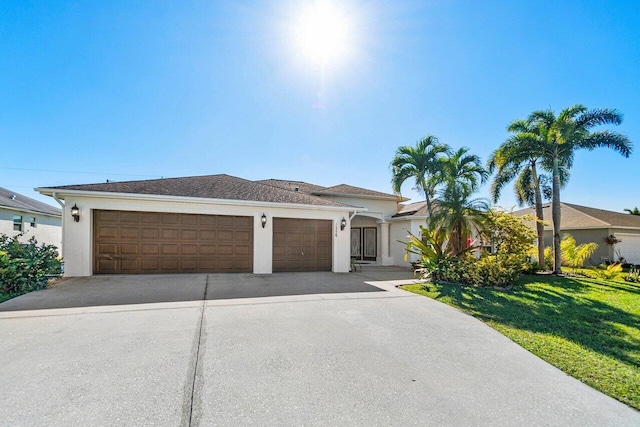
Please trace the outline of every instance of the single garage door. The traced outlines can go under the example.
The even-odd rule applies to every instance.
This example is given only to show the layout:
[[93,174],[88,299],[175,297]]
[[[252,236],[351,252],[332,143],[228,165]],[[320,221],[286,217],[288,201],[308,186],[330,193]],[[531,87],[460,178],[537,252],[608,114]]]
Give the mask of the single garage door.
[[640,235],[629,234],[625,233],[615,233],[615,236],[622,241],[616,245],[616,249],[620,251],[620,255],[625,258],[625,262],[633,264],[640,264]]
[[332,265],[332,242],[331,235],[332,221],[326,220],[292,219],[286,218],[274,218],[273,223],[273,272],[315,271],[331,271]]
[[94,274],[135,274],[201,272],[205,273],[232,272],[253,272],[253,218],[242,216],[223,216],[168,213],[95,210],[93,228],[94,236],[93,249],[94,257],[93,268]]

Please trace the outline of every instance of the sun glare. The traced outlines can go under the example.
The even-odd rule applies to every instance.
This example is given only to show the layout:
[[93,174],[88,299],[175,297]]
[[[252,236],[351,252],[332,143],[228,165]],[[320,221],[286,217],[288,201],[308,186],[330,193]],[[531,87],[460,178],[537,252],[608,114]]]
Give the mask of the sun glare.
[[298,19],[295,37],[301,51],[313,61],[325,65],[336,61],[346,53],[349,39],[349,24],[343,12],[331,3],[325,2],[315,2],[302,12]]

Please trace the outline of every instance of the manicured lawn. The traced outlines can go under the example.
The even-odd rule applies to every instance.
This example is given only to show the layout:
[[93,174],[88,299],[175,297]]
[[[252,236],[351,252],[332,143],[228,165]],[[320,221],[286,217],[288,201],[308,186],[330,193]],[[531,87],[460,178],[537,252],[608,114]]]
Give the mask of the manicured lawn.
[[511,291],[498,291],[490,289],[428,283],[401,287],[406,290],[427,296],[455,307],[485,322],[523,347],[560,369],[594,388],[640,410],[640,285],[619,281],[606,281],[569,277],[539,276],[524,276]]

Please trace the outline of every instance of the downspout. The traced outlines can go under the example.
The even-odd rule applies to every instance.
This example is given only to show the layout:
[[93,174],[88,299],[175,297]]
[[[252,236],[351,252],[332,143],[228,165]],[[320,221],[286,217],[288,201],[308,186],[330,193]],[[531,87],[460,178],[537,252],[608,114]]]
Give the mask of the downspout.
[[65,220],[65,205],[57,196],[56,191],[51,194],[55,201],[59,203],[62,209],[62,245],[60,253],[61,261],[62,274],[64,275],[64,261],[65,257],[64,254],[65,246],[63,242],[64,242],[64,229],[65,229],[64,225],[66,221]]
[[65,204],[58,198],[56,192],[54,192],[53,191],[52,196],[56,202],[58,202],[63,210],[64,211]]
[[355,217],[357,213],[357,211],[354,211],[353,215],[350,216],[349,221],[353,220],[354,216]]

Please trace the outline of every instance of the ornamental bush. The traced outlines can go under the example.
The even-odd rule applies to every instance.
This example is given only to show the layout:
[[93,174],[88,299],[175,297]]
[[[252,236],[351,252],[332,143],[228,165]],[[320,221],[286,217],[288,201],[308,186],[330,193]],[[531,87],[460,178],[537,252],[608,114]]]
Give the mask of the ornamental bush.
[[40,244],[33,237],[25,243],[18,240],[20,235],[12,237],[0,234],[0,292],[7,294],[21,294],[45,288],[50,278],[61,276],[61,261],[56,247],[52,245]]

